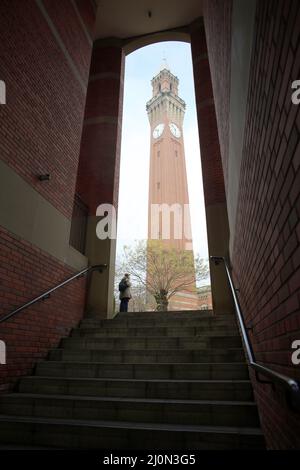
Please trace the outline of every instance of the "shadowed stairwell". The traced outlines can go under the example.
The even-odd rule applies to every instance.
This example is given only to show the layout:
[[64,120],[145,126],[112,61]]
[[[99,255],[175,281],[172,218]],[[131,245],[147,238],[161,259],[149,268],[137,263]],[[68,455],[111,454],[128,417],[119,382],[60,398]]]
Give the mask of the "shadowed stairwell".
[[15,392],[0,397],[0,438],[2,445],[27,446],[72,449],[223,449],[264,449],[264,443],[245,358],[234,315],[214,316],[211,311],[188,312],[119,314],[112,320],[99,320],[96,315],[88,316],[72,332],[70,337],[63,339],[59,348],[51,351],[47,360],[37,364],[34,375],[21,379]]
[[[300,30],[300,0],[264,1],[226,0],[102,1],[98,0],[28,1],[0,0],[0,83],[7,96],[1,97],[0,156],[0,448],[45,449],[251,449],[289,450],[300,449],[300,314],[300,90],[299,86]],[[114,311],[114,271],[117,242],[116,238],[99,239],[96,229],[103,219],[97,208],[108,204],[120,221],[119,195],[124,104],[127,56],[144,47],[171,41],[183,41],[190,49],[197,122],[195,129],[200,146],[201,171],[194,172],[199,187],[203,186],[213,311],[178,311],[167,313],[131,313],[110,319]],[[153,140],[164,123],[175,164],[183,155],[182,122],[164,118],[150,106],[160,119],[151,126]],[[143,212],[133,210],[130,201],[126,206],[126,225]],[[168,101],[179,105],[172,84]],[[162,193],[162,178],[152,183]],[[189,68],[185,68],[179,78],[183,84]],[[139,185],[133,186],[135,198],[140,198]],[[134,93],[143,96],[137,79]],[[162,147],[164,133],[154,141]],[[163,161],[163,150],[152,146]],[[157,90],[157,105],[165,99]],[[138,62],[135,70],[144,69],[144,62]],[[139,129],[133,128],[137,137],[133,145],[140,139]],[[199,199],[195,207],[200,222]],[[166,165],[165,174],[172,174],[170,165]],[[147,148],[135,159],[140,162]]]

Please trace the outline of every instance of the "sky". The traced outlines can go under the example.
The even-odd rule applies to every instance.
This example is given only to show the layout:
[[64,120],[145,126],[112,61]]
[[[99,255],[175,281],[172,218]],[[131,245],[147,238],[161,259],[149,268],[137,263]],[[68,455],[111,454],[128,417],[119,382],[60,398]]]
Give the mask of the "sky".
[[150,148],[150,126],[146,110],[146,103],[152,96],[151,80],[159,71],[165,56],[171,72],[179,78],[179,95],[186,103],[186,111],[183,128],[191,218],[194,253],[199,255],[203,258],[208,258],[205,212],[203,194],[201,167],[199,143],[190,44],[179,42],[161,42],[140,49],[126,56],[125,71],[125,81],[122,136],[118,220],[117,245],[117,258],[121,255],[124,245],[133,245],[134,240],[147,239],[149,170]]

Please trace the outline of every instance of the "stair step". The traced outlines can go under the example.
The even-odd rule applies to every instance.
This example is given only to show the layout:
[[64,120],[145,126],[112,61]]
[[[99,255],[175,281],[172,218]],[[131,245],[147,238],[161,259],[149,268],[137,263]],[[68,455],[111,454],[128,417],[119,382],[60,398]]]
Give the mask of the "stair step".
[[0,415],[0,441],[4,444],[24,444],[34,446],[49,446],[70,449],[128,449],[143,450],[148,448],[153,449],[207,450],[238,449],[264,449],[264,441],[260,429],[251,427],[197,426],[148,423],[139,423],[108,421],[89,421],[65,419],[61,420],[48,418],[24,417]]
[[105,328],[98,326],[91,327],[82,325],[80,328],[73,329],[72,333],[72,337],[91,337],[95,338],[112,337],[118,338],[119,337],[126,337],[130,338],[135,337],[194,337],[209,337],[240,336],[236,327],[226,327],[212,326],[208,329],[202,327],[188,326],[177,327],[165,326],[159,326],[153,327],[149,326],[127,327],[119,327],[111,326],[111,328]]
[[133,318],[118,318],[110,320],[111,319],[88,319],[82,320],[80,327],[97,327],[106,328],[129,327],[127,328],[136,327],[154,327],[158,326],[173,327],[183,327],[187,326],[192,327],[198,327],[204,329],[211,327],[236,327],[236,321],[234,318],[222,319],[207,318],[203,319],[195,318],[181,318],[181,317],[169,319],[165,317],[163,318],[144,318],[146,319],[131,317]]
[[241,348],[237,348],[218,350],[181,350],[173,349],[161,350],[143,349],[139,350],[137,349],[132,351],[128,350],[112,350],[79,348],[77,349],[63,349],[59,348],[51,351],[49,355],[50,360],[55,360],[89,362],[125,363],[172,363],[215,362],[240,362],[245,360],[244,352]]
[[19,390],[23,393],[72,394],[70,395],[102,396],[138,398],[191,399],[206,400],[210,399],[215,400],[229,400],[252,401],[253,397],[251,384],[249,380],[232,381],[204,380],[153,380],[131,379],[71,378],[33,376],[31,377],[24,377],[19,384]]
[[[236,316],[233,314],[222,314],[214,315],[213,310],[187,310],[183,311],[172,311],[160,312],[156,311],[140,312],[119,312],[112,318],[107,319],[113,321],[125,319],[137,319],[141,320],[146,319],[166,319],[171,320],[177,318],[190,319],[188,318],[207,319],[214,319],[216,320],[226,318],[233,318]],[[83,320],[107,320],[106,313],[100,314],[94,313],[90,313],[85,316]]]
[[105,319],[95,313],[88,316],[72,331],[71,336],[62,340],[60,348],[50,351],[48,360],[37,363],[34,376],[22,378],[19,383],[18,392],[4,395],[0,399],[0,441],[3,449],[14,444],[14,448],[117,449],[167,449],[192,450],[264,449],[264,441],[259,425],[259,421],[242,344],[234,315],[213,316],[211,311],[190,311],[186,312],[148,312],[119,314],[113,319]]
[[174,364],[170,363],[147,363],[143,364],[137,363],[116,363],[112,364],[100,362],[89,363],[77,361],[72,362],[56,361],[43,361],[38,364],[36,370],[37,376],[50,376],[98,378],[157,379],[204,379],[208,380],[213,379],[219,380],[224,379],[249,379],[248,370],[247,366],[245,362],[222,363],[178,363]]
[[62,348],[83,349],[81,348],[94,349],[120,349],[125,350],[158,349],[177,349],[181,350],[192,349],[190,350],[200,349],[204,350],[217,348],[221,349],[226,348],[241,348],[242,346],[240,337],[236,335],[235,336],[215,337],[212,336],[187,338],[183,337],[173,337],[171,338],[163,336],[159,337],[149,337],[117,338],[113,337],[109,338],[92,338],[86,337],[76,338],[72,337],[66,338],[62,341],[61,346]]
[[94,397],[86,396],[27,394],[19,393],[3,396],[0,400],[0,414],[25,416],[93,420],[100,420],[178,424],[199,425],[243,426],[256,427],[259,423],[255,402],[196,400],[128,398],[112,397]]

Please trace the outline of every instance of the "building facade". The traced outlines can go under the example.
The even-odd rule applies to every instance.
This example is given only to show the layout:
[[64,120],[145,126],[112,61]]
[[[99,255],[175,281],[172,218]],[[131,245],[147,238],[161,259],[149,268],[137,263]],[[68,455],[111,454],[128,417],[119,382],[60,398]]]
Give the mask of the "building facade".
[[213,308],[212,297],[211,291],[211,287],[212,286],[208,285],[206,286],[202,286],[197,289],[199,300],[199,306],[200,310],[209,310]]

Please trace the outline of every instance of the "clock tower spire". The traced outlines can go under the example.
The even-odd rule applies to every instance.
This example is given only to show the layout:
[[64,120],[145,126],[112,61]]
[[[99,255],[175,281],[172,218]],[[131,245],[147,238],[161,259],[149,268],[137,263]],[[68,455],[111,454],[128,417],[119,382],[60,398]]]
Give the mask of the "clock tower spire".
[[192,281],[189,287],[173,296],[170,301],[170,307],[174,310],[182,310],[197,309],[199,304],[195,283],[194,262],[192,246],[188,191],[183,136],[183,123],[186,106],[185,102],[178,95],[179,80],[170,70],[165,59],[164,59],[159,72],[152,80],[152,98],[147,102],[146,107],[151,130],[150,168],[149,185],[148,236],[149,241],[153,234],[153,220],[151,216],[153,205],[167,205],[171,208],[176,206],[181,208],[184,219],[182,216],[182,238],[176,237],[175,216],[173,218],[173,227],[168,238],[164,238],[163,229],[163,223],[160,217],[158,224],[158,238],[162,240],[163,246],[183,250],[189,250],[191,257],[191,275]]
[[178,89],[179,81],[177,77],[171,73],[165,59],[164,60],[159,73],[151,80],[152,88],[152,96],[151,100],[147,102],[146,107],[151,127],[155,126],[165,119],[162,118],[167,117],[169,122],[174,122],[178,128],[182,128],[186,104],[178,95]]

